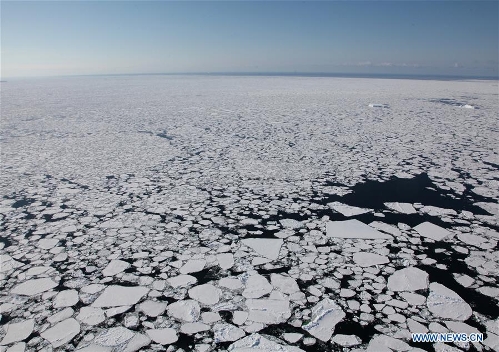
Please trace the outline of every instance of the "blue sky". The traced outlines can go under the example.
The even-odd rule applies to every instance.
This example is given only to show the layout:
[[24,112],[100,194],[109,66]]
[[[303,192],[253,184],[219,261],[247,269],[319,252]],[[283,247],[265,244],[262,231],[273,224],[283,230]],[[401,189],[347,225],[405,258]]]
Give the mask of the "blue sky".
[[1,1],[1,77],[43,76],[92,74],[212,72],[313,72],[423,74],[498,76],[499,34],[498,16],[499,5],[498,1],[375,1],[285,2],[281,1],[245,2],[241,1],[223,2],[171,2],[97,1],[37,2]]

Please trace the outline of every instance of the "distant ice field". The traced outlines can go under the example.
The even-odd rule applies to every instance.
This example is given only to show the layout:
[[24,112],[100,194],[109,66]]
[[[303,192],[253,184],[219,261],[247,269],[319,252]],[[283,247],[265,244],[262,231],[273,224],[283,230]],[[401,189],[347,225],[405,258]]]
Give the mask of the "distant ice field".
[[[497,81],[450,81],[321,77],[199,76],[102,76],[14,80],[1,83],[0,169],[0,351],[244,351],[253,350],[280,351],[499,351],[499,93]],[[483,333],[483,342],[414,343],[411,333]]]

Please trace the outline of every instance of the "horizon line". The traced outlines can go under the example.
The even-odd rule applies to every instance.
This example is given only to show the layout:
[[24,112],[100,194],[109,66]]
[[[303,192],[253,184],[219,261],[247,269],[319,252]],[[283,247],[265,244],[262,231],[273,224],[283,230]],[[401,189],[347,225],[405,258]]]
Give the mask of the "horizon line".
[[224,72],[226,71],[202,72],[163,72],[145,73],[141,72],[133,73],[106,73],[84,74],[57,75],[37,76],[14,76],[0,77],[0,82],[6,82],[7,79],[32,79],[55,78],[110,76],[206,76],[249,76],[274,77],[285,76],[328,78],[326,77],[349,78],[368,78],[407,79],[436,80],[440,79],[445,80],[499,80],[499,75],[484,76],[482,75],[459,75],[437,74],[390,73],[364,73],[342,72],[323,72],[319,71],[315,72],[285,71],[263,71],[259,72],[245,71]]

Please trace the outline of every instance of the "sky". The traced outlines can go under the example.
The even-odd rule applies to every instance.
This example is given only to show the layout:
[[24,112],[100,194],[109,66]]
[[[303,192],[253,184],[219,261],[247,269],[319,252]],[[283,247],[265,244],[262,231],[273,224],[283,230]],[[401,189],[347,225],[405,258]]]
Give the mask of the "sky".
[[499,1],[293,1],[204,1],[200,2],[186,1],[169,2],[165,1],[2,1],[0,6],[1,16],[1,78],[16,77],[135,73],[268,72],[402,74],[498,77],[499,35]]

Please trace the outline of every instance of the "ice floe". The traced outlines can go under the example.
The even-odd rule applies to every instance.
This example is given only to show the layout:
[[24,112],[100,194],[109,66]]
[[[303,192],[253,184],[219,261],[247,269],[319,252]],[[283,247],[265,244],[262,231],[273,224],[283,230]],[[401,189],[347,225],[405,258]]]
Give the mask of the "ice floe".
[[415,229],[421,236],[432,239],[432,240],[439,241],[443,240],[451,236],[451,233],[445,229],[437,225],[433,224],[429,222],[424,222],[414,227],[414,231]]
[[283,241],[282,239],[264,239],[250,238],[248,239],[243,239],[241,242],[245,245],[253,249],[257,253],[262,256],[272,260],[276,260],[278,258]]
[[392,236],[382,233],[367,225],[355,219],[340,221],[331,221],[327,223],[326,229],[328,237],[341,238],[347,238],[370,239],[392,239]]
[[135,287],[131,287],[116,285],[111,285],[106,288],[100,295],[92,304],[93,307],[115,307],[131,305],[136,304],[143,297],[147,294],[149,290],[148,288],[139,286]]
[[409,267],[397,271],[392,274],[388,279],[387,286],[389,290],[394,291],[415,291],[420,290],[427,289],[429,285],[429,275],[425,272],[417,268],[413,267]]
[[430,290],[427,301],[427,306],[430,312],[436,316],[443,318],[463,321],[468,319],[472,315],[472,310],[469,304],[464,301],[458,294],[443,285],[436,283],[431,283],[429,287]]
[[303,329],[307,331],[315,337],[323,341],[327,341],[330,339],[334,332],[335,327],[346,315],[340,306],[335,302],[329,299],[324,299],[315,305],[312,309],[312,314],[310,322],[304,325]]

